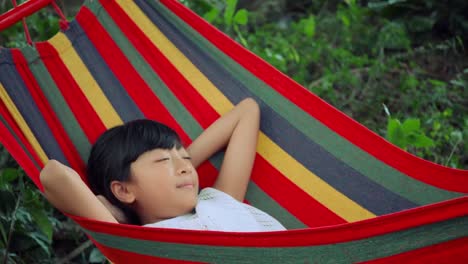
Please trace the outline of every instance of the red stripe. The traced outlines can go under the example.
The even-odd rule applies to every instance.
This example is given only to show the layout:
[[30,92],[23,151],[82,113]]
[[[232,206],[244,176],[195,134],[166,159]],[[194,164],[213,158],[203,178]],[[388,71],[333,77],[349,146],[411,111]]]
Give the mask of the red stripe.
[[[33,157],[33,159],[39,159],[34,151],[31,151],[31,147],[29,143],[24,136],[19,130],[15,122],[12,122],[11,117],[8,112],[3,103],[3,101],[0,101],[0,112],[1,116],[5,119],[14,132],[19,138],[19,140],[15,138],[4,124],[0,121],[0,142],[8,151],[14,158],[25,172],[31,179],[38,188],[43,192],[43,187],[39,179],[39,170],[34,163],[32,159],[28,156],[23,148],[19,142],[21,141],[26,147],[26,148]],[[39,161],[38,164],[42,164]]]
[[333,107],[258,57],[235,42],[226,35],[208,23],[177,1],[171,0],[161,0],[161,2],[179,17],[222,51],[236,61],[246,69],[280,93],[286,98],[330,128],[354,144],[383,162],[418,180],[437,187],[452,191],[468,193],[468,171],[449,168],[419,158],[400,149]]
[[[72,167],[79,172],[79,174],[83,175],[85,166],[77,151],[73,146],[72,141],[71,141],[51,106],[49,104],[34,76],[30,69],[26,66],[28,64],[22,53],[18,50],[12,50],[13,59],[16,64],[24,67],[17,67],[18,71],[38,108],[57,142],[69,163],[71,167]],[[37,46],[41,46],[38,43]]]
[[82,128],[89,141],[92,143],[96,140],[101,133],[106,130],[105,126],[81,90],[59,55],[56,49],[50,44],[46,42],[41,43],[37,43],[36,48],[49,72],[70,108],[79,124]]
[[312,197],[302,189],[293,183],[261,156],[257,154],[256,161],[252,174],[252,180],[277,203],[296,217],[302,222],[309,227],[316,227],[334,225],[346,223],[347,221],[342,218]]
[[[157,120],[166,124],[176,124],[168,111],[162,104],[157,96],[155,96],[151,89],[129,62],[125,55],[114,42],[110,36],[102,26],[91,11],[85,7],[81,11],[76,18],[89,38],[109,67],[125,88],[128,93],[144,114],[146,118]],[[184,133],[182,140],[187,141],[190,140]],[[181,132],[180,126],[176,125],[175,129]]]
[[[109,66],[111,70],[119,80],[135,103],[146,117],[150,119],[157,120],[173,128],[179,135],[184,143],[191,143],[191,140],[185,132],[172,116],[147,84],[133,67],[124,54],[115,43],[111,37],[99,22],[91,11],[85,7],[79,12],[76,18],[92,43]],[[205,176],[200,179],[200,186],[207,186],[213,182],[217,174],[216,169],[206,164],[202,164],[197,170]]]
[[96,232],[129,238],[142,239],[152,241],[201,245],[252,247],[289,247],[302,246],[323,245],[353,241],[373,237],[440,222],[455,218],[468,216],[468,196],[456,199],[387,215],[352,223],[325,227],[273,232],[239,233],[208,231],[199,231],[155,228],[100,222],[75,216],[68,215],[80,224],[84,228]]
[[361,263],[372,264],[381,264],[406,263],[408,264],[413,263],[437,263],[464,264],[468,263],[468,237],[458,239],[422,248],[399,254],[384,258],[363,262]]
[[[186,108],[200,124],[205,129],[220,116],[211,106],[191,85],[184,77],[152,43],[138,27],[114,1],[101,1],[103,6],[119,27],[140,53]],[[257,154],[256,164],[252,179],[272,197],[278,201],[282,201],[281,206],[284,207],[308,226],[319,226],[344,223],[345,221],[330,210],[318,202],[288,180],[278,171]]]

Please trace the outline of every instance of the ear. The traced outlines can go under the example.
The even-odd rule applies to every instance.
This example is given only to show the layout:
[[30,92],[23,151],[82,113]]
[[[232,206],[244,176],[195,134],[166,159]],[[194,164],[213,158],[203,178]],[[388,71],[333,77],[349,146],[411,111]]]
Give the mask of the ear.
[[129,204],[133,203],[135,200],[135,196],[133,192],[128,187],[126,183],[118,181],[112,181],[110,184],[110,188],[115,197],[119,200],[124,203]]

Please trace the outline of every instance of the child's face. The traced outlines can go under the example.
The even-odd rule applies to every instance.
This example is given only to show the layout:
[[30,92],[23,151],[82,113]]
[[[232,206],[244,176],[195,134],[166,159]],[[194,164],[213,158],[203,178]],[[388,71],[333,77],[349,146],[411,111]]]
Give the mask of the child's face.
[[198,191],[198,175],[190,160],[188,153],[184,148],[174,149],[157,149],[146,152],[139,156],[137,160],[131,164],[130,171],[130,180],[128,186],[135,196],[135,201],[136,209],[143,223],[143,224],[152,223],[157,221],[182,215],[191,212],[197,203]]

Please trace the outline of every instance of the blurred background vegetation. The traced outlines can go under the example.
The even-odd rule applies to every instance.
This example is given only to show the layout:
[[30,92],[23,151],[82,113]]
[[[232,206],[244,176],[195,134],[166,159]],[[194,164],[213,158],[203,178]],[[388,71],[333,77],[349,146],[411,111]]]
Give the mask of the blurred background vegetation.
[[[337,108],[367,127],[403,149],[418,156],[442,165],[462,169],[468,169],[468,24],[468,2],[464,0],[439,1],[433,0],[318,0],[314,1],[298,0],[293,1],[279,0],[182,0],[183,3],[244,46]],[[104,259],[75,224],[49,205],[4,148],[0,146],[0,263],[105,263]],[[53,10],[47,8],[27,19],[34,41],[47,40],[58,31],[58,19]],[[20,23],[0,33],[0,47],[19,47],[27,45],[23,35],[23,30]],[[70,19],[75,15],[82,1],[63,0],[58,2]],[[10,1],[0,0],[0,13],[12,8]]]

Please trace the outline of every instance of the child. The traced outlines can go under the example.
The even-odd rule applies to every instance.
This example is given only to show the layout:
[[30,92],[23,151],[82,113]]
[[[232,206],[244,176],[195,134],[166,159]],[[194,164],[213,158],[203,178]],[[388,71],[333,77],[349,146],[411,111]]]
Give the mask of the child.
[[[98,198],[92,193],[73,170],[53,160],[49,161],[41,172],[40,178],[45,190],[45,195],[50,202],[59,209],[71,214],[103,221],[139,224],[156,227],[207,230],[248,232],[284,230],[283,226],[276,220],[267,214],[251,206],[242,203],[246,192],[255,157],[259,126],[260,112],[257,103],[251,99],[245,99],[206,129],[186,150],[182,145],[177,134],[167,126],[150,120],[137,120],[108,130],[100,137],[92,148],[87,167],[88,179],[91,188]],[[213,187],[204,189],[198,195],[198,176],[195,168],[225,146],[225,155],[219,174]]]

